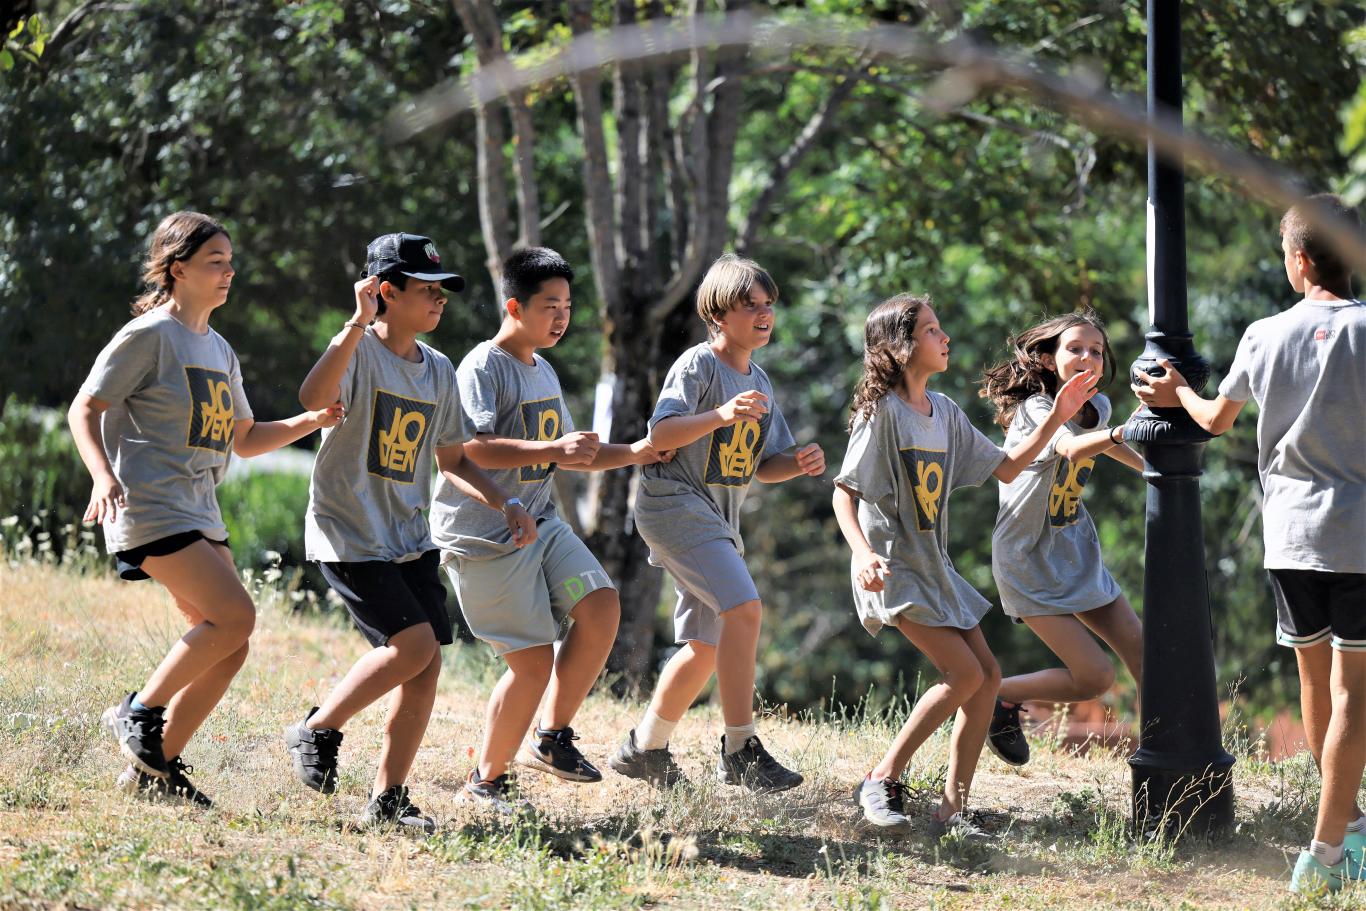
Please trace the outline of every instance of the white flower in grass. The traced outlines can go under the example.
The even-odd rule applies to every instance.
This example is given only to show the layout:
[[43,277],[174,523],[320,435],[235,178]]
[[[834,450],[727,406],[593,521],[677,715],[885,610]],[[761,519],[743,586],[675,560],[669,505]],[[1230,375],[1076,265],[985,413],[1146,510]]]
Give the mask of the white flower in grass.
[[17,526],[20,520],[17,515],[9,515],[0,520],[0,527],[9,528]]
[[263,561],[268,564],[277,564],[281,562],[282,558],[282,554],[274,550],[265,550],[262,555]]
[[273,583],[282,578],[283,572],[274,566],[264,571],[263,578],[266,583]]

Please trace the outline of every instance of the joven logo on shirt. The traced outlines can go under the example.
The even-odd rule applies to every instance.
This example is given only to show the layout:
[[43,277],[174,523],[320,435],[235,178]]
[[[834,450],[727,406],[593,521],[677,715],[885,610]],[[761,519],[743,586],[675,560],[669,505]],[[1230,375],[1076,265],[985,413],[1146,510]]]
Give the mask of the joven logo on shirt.
[[901,457],[911,480],[918,531],[931,531],[935,529],[944,491],[946,453],[942,451],[909,448],[900,450]]
[[[519,405],[523,422],[523,439],[535,441],[553,441],[561,436],[560,400],[557,396],[543,399],[523,402]],[[519,477],[520,483],[529,483],[539,481],[549,477],[556,465],[552,461],[521,467]]]
[[412,483],[417,469],[417,457],[435,413],[435,403],[411,399],[377,389],[375,396],[367,458],[367,472],[379,477],[403,483]]
[[721,486],[744,486],[749,482],[756,470],[771,417],[766,414],[760,421],[744,420],[717,430],[712,435],[705,480],[708,485]]
[[191,409],[187,441],[187,447],[210,450],[222,453],[228,451],[233,439],[234,423],[234,410],[228,376],[225,372],[207,368],[186,366],[185,371],[191,399]]
[[1049,495],[1048,508],[1050,526],[1061,527],[1073,524],[1078,520],[1080,502],[1086,484],[1091,474],[1095,461],[1092,457],[1073,462],[1060,456]]

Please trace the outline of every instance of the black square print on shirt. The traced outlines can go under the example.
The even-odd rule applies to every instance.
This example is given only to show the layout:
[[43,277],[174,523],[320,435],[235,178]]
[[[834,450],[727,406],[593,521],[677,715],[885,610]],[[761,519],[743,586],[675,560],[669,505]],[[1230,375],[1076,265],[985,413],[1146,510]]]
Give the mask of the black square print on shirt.
[[226,453],[233,442],[235,416],[228,374],[222,371],[203,367],[185,366],[185,372],[191,402],[186,445],[190,448],[211,450],[221,453]]
[[367,471],[376,476],[402,483],[412,483],[415,477],[418,456],[435,415],[435,403],[407,398],[382,390],[376,390],[367,453]]

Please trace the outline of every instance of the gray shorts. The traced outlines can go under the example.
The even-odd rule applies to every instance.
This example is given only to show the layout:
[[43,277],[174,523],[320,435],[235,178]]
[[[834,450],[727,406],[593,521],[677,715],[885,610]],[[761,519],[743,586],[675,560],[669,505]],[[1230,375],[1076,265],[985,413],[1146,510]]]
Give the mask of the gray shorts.
[[731,541],[718,538],[678,554],[656,555],[656,559],[673,577],[678,598],[674,613],[675,641],[680,644],[691,641],[698,641],[714,646],[718,643],[722,623],[720,615],[744,603],[760,600],[757,589],[740,555]]
[[468,559],[446,552],[444,566],[455,588],[462,613],[473,634],[490,645],[498,655],[555,642],[571,610],[585,596],[596,589],[615,588],[599,562],[562,519],[552,517],[539,524],[537,541],[512,553],[490,559]]

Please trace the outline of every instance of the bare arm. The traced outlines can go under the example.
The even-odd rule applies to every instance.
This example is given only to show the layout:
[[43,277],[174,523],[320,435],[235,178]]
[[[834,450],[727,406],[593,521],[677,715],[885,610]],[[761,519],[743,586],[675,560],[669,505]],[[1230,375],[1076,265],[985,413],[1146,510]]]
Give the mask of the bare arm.
[[586,467],[597,455],[601,445],[595,433],[577,431],[553,440],[529,440],[492,434],[478,434],[465,444],[466,453],[481,466],[488,469],[509,469],[554,462],[561,467]]
[[580,471],[599,471],[615,469],[633,465],[645,465],[670,461],[673,455],[673,450],[667,450],[662,453],[655,449],[648,437],[630,444],[601,444],[594,459],[589,464],[564,464],[565,469]]
[[741,393],[718,408],[696,414],[675,416],[661,420],[651,429],[648,437],[652,445],[659,451],[681,449],[721,427],[731,425],[743,420],[757,420],[768,412],[766,395],[756,390]]
[[766,483],[780,483],[802,475],[818,477],[825,473],[826,465],[823,451],[818,443],[811,443],[791,454],[781,454],[772,456],[760,463],[754,476],[757,480]]
[[373,276],[355,283],[356,311],[343,330],[337,334],[301,384],[299,395],[300,403],[310,411],[326,409],[340,399],[340,382],[364,332],[363,327],[373,320],[378,309],[379,278]]
[[503,513],[515,544],[519,547],[532,543],[537,537],[536,521],[519,505],[507,505],[508,495],[471,459],[465,457],[464,448],[460,443],[438,448],[435,452],[438,469],[458,490],[486,506]]
[[234,425],[234,453],[241,457],[249,458],[279,449],[296,441],[321,428],[335,426],[342,419],[342,408],[338,403],[330,407],[305,413],[279,421],[259,422],[251,419],[237,420]]
[[1033,461],[1053,437],[1089,399],[1095,395],[1097,378],[1093,372],[1085,371],[1072,376],[1058,391],[1047,419],[1009,451],[992,474],[1003,483],[1010,483]]
[[832,505],[840,528],[853,553],[854,564],[858,567],[856,576],[861,586],[869,592],[881,591],[885,586],[884,577],[891,573],[886,560],[872,550],[858,521],[857,514],[857,494],[837,483],[833,497]]
[[84,393],[79,393],[68,411],[68,423],[79,453],[93,480],[92,494],[81,521],[102,523],[113,520],[126,503],[125,494],[113,471],[103,446],[101,416],[111,405]]
[[1145,470],[1144,460],[1141,455],[1125,443],[1121,443],[1108,451],[1104,454],[1140,473]]
[[1144,385],[1130,386],[1136,395],[1151,407],[1183,407],[1196,423],[1211,434],[1221,435],[1231,428],[1246,402],[1232,401],[1221,394],[1212,399],[1204,399],[1190,386],[1185,378],[1164,357],[1157,362],[1166,372],[1161,376],[1148,375]]

